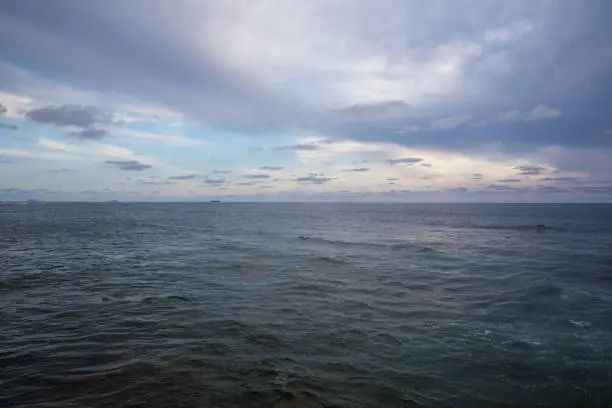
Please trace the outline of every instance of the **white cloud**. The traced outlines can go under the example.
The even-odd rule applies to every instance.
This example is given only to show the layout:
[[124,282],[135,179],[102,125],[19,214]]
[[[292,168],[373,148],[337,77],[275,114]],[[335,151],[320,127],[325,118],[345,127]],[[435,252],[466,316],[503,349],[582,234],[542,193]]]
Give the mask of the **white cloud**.
[[[515,166],[519,163],[527,163],[527,159],[523,157],[494,156],[490,158],[475,154],[470,155],[436,149],[408,147],[391,143],[374,143],[346,140],[329,143],[328,139],[323,137],[307,137],[296,140],[297,143],[315,144],[319,148],[312,150],[298,150],[293,152],[306,170],[322,172],[327,176],[339,174],[333,186],[322,186],[322,190],[345,189],[353,191],[371,192],[381,188],[392,181],[397,189],[423,189],[421,190],[452,188],[459,186],[472,187],[478,186],[481,182],[516,177]],[[370,170],[366,172],[345,172],[347,166],[358,167],[366,167]],[[412,163],[408,161],[401,163],[407,158],[422,158],[422,162]],[[529,186],[538,180],[525,180],[524,185]],[[390,166],[388,162],[396,162],[400,164]],[[475,179],[474,174],[480,176]]]
[[141,163],[156,166],[170,167],[154,158],[137,154],[130,150],[122,147],[99,143],[89,143],[81,145],[74,145],[47,138],[43,137],[38,139],[38,146],[47,149],[60,151],[71,154],[82,156],[94,157],[99,158],[100,156],[104,157],[117,158],[132,160],[136,160]]
[[176,134],[165,134],[139,131],[128,129],[122,129],[114,132],[114,133],[131,138],[154,142],[170,146],[179,147],[196,147],[205,145],[203,141],[190,138]]
[[[418,2],[395,3],[387,10],[377,10],[367,4],[356,7],[350,2],[269,2],[265,1],[256,3],[226,2],[214,8],[214,20],[204,28],[206,38],[210,38],[217,57],[233,69],[246,70],[248,75],[273,87],[307,96],[311,102],[322,100],[330,104],[376,103],[392,100],[405,100],[412,104],[423,105],[439,96],[455,93],[461,88],[466,64],[492,47],[512,47],[514,42],[530,32],[534,26],[528,21],[522,20],[482,31],[468,39],[442,41],[427,49],[422,48],[418,41],[428,24],[441,18],[436,7],[426,9]],[[371,23],[379,17],[385,24]]]
[[0,148],[0,155],[4,155],[14,157],[30,158],[34,159],[55,160],[64,160],[75,159],[75,157],[70,155],[54,153],[50,152],[33,150],[18,149],[10,148]]
[[20,118],[23,111],[33,104],[33,99],[26,96],[13,93],[4,92],[0,92],[0,102],[6,107],[8,111],[3,115],[10,118]]

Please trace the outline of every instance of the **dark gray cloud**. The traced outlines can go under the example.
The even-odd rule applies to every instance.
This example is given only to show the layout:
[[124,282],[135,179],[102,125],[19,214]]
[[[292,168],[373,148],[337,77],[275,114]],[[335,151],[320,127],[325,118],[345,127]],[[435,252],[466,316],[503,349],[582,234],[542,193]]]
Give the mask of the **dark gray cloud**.
[[201,176],[196,174],[190,174],[186,175],[181,175],[168,177],[169,179],[174,180],[190,180],[198,178],[202,177]]
[[429,168],[432,167],[432,164],[425,163],[421,163],[420,166],[423,167]]
[[152,168],[151,165],[141,163],[135,160],[110,160],[104,162],[106,163],[115,166],[121,170],[130,171],[141,171],[146,170]]
[[319,176],[315,176],[311,175],[307,177],[300,177],[295,179],[294,181],[301,183],[302,183],[323,184],[332,180],[333,179],[329,177]]
[[357,168],[344,170],[344,171],[349,172],[367,172],[371,169],[368,168],[362,167],[361,168]]
[[60,168],[58,169],[51,169],[47,171],[50,173],[56,173],[54,174],[63,173],[68,173],[73,171],[73,170],[65,168]]
[[205,178],[204,183],[208,185],[218,186],[226,183],[228,181],[225,179],[221,178],[219,179],[206,179]]
[[243,178],[254,179],[266,179],[270,178],[270,175],[266,174],[246,174],[248,175],[243,175]]
[[479,173],[475,173],[473,174],[472,175],[472,180],[481,180],[483,179],[483,175]]
[[228,174],[232,173],[232,171],[226,170],[213,170],[212,173],[215,174]]
[[282,166],[262,166],[258,168],[261,170],[278,171],[279,171],[285,168]]
[[73,105],[62,105],[58,106],[47,106],[30,110],[25,113],[26,118],[36,123],[50,125],[60,127],[75,127],[79,129],[68,133],[71,136],[83,140],[99,140],[104,138],[109,133],[97,126],[111,124],[113,121],[113,115],[98,107],[93,106]]
[[0,104],[0,115],[3,115],[7,113],[8,112],[8,108],[4,105],[1,102]]
[[544,167],[536,165],[519,165],[512,168],[517,171],[518,174],[523,175],[539,175],[547,172],[548,170]]
[[0,122],[0,130],[17,130],[20,128],[16,125],[8,124]]
[[521,179],[517,178],[501,178],[503,179],[499,179],[498,182],[505,183],[516,183],[521,182]]
[[12,161],[5,159],[1,157],[0,158],[0,164],[8,164],[12,163]]
[[543,181],[560,182],[571,182],[579,180],[578,178],[574,177],[544,177],[546,178],[539,179],[539,181]]
[[389,181],[399,181],[399,178],[387,178],[384,180]]
[[257,183],[251,182],[240,182],[236,183],[236,185],[243,186],[252,186],[256,184]]
[[415,164],[423,161],[423,159],[422,158],[414,157],[408,157],[410,158],[393,159],[387,160],[387,163],[394,165],[399,164]]
[[81,130],[70,132],[69,135],[83,140],[99,140],[105,137],[108,133],[106,130],[94,128],[87,128]]
[[26,112],[25,117],[33,122],[61,127],[72,126],[82,128],[91,128],[97,125],[104,124],[108,124],[112,122],[112,115],[97,107],[93,106],[71,105],[64,105],[60,106],[49,106],[30,110]]

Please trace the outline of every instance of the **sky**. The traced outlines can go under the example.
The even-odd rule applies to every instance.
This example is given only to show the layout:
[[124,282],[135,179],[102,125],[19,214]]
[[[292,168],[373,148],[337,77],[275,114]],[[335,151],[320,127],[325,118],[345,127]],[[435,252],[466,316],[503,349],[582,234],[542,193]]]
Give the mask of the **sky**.
[[610,0],[427,0],[172,0],[66,0],[42,1],[0,0],[0,200],[124,201],[388,201],[611,202],[612,198],[612,28]]

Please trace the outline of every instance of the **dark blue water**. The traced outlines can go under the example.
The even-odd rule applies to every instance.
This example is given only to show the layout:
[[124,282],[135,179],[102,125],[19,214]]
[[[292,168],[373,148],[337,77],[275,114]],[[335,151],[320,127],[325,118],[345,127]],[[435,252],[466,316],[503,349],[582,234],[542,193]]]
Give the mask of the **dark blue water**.
[[0,213],[0,407],[608,407],[612,405],[612,205],[236,204],[108,204],[3,204]]

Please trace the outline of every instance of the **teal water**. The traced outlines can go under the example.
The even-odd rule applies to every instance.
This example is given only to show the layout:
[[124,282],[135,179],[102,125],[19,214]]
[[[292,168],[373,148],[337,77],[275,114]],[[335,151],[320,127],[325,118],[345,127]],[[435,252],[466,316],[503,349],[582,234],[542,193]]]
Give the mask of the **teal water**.
[[0,407],[578,407],[610,407],[612,398],[612,205],[393,204],[41,204],[30,205],[0,204]]

